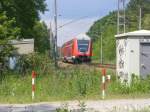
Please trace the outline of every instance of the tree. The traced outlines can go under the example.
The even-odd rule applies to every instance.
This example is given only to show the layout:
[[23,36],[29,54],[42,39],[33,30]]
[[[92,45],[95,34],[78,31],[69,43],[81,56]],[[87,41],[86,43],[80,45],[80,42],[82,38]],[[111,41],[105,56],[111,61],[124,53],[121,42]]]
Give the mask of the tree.
[[[150,7],[150,0],[130,0],[130,1],[127,6],[126,13],[127,11],[127,17],[128,23],[127,21],[128,30],[130,31],[137,30],[138,29],[139,21],[139,10],[141,7],[142,11],[142,20],[143,20],[145,15],[148,14],[149,14],[150,9],[149,5]],[[142,25],[143,27],[143,23],[142,21]]]
[[9,44],[9,40],[16,38],[19,34],[20,33],[20,29],[19,28],[15,26],[15,19],[9,19],[6,15],[6,13],[0,13],[0,63],[2,64],[1,68],[2,67],[4,66],[5,58],[11,55],[13,51],[13,47]]
[[[93,42],[93,47],[94,57],[95,59],[99,59],[100,55],[100,32],[102,32],[103,40],[103,50],[104,55],[103,57],[105,62],[103,63],[107,63],[109,60],[109,62],[113,60],[115,61],[115,57],[116,51],[115,53],[116,48],[115,43],[115,39],[114,35],[116,34],[117,24],[117,12],[115,11],[111,13],[110,13],[106,16],[95,22],[93,26],[91,26],[91,27],[87,34],[92,38]],[[127,25],[126,32],[137,30],[139,25],[139,7],[143,8],[142,9],[142,24],[143,28],[148,29],[150,29],[150,13],[149,15],[150,9],[150,0],[130,0],[126,8],[126,27]]]
[[10,18],[14,18],[16,19],[16,23],[19,28],[21,28],[21,38],[32,38],[34,36],[33,29],[34,26],[39,19],[39,12],[45,13],[43,12],[46,11],[46,7],[45,0],[0,0],[1,12],[5,11],[8,13],[6,13],[9,19]]
[[33,29],[34,36],[35,40],[35,51],[42,53],[44,53],[48,50],[49,50],[50,45],[49,44],[49,32],[47,27],[45,23],[43,22],[36,22],[36,24]]
[[143,25],[144,29],[150,30],[150,14],[146,14],[144,17],[144,20]]
[[47,41],[48,33],[46,25],[42,23],[37,22],[40,21],[39,13],[43,13],[47,10],[46,7],[45,0],[0,0],[0,11],[1,13],[5,11],[7,16],[9,20],[11,20],[15,18],[16,22],[14,23],[13,24],[20,28],[20,34],[19,38],[34,38],[35,40],[35,45],[36,51],[41,52],[45,52],[44,48],[45,49],[47,49],[48,45]]

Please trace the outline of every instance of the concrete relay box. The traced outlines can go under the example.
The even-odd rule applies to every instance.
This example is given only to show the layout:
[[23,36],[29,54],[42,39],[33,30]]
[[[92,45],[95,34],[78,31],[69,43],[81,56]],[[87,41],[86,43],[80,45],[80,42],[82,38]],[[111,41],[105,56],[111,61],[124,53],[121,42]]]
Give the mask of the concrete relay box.
[[141,30],[137,31],[121,34],[115,36],[116,38],[116,54],[117,60],[116,64],[117,72],[118,77],[122,80],[120,81],[125,81],[130,82],[131,80],[131,75],[134,74],[142,78],[146,78],[148,74],[149,76],[150,74],[150,31],[146,30]]

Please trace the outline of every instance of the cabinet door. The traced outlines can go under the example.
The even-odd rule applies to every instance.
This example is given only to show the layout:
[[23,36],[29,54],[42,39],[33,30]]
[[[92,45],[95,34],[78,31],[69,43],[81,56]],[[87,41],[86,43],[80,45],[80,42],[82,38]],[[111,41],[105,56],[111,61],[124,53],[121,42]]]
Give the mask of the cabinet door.
[[148,75],[150,75],[150,43],[141,43],[140,47],[141,45],[141,47],[140,51],[141,49],[140,54],[140,64],[141,70],[140,68],[141,72],[140,72],[142,77],[144,78]]

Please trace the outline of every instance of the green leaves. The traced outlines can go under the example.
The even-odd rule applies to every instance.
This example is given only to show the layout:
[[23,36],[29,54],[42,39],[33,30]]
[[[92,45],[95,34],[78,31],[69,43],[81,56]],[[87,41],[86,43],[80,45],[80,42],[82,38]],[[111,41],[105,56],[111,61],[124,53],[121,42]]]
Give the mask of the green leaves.
[[148,13],[149,14],[150,9],[149,5],[150,7],[150,1],[148,0],[130,0],[129,5],[128,3],[126,11],[127,15],[126,17],[128,21],[127,22],[127,30],[130,31],[137,30],[139,25],[139,11],[141,7],[142,10],[142,29],[146,27],[147,29],[147,25],[143,23],[145,23],[145,17]]
[[36,22],[36,24],[33,28],[33,30],[35,41],[35,49],[37,52],[44,53],[48,50],[50,46],[49,43],[49,32],[47,27],[45,23],[43,22]]
[[14,17],[13,19],[8,19],[8,17],[4,14],[6,13],[0,13],[0,44],[5,44],[8,40],[16,38],[19,34],[20,33],[20,29],[19,28],[14,26],[15,22],[15,21]]
[[4,0],[0,1],[0,9],[3,13],[5,11],[7,15],[7,17],[12,18],[10,19],[15,18],[16,20],[16,24],[20,29],[21,27],[21,38],[30,38],[34,37],[33,28],[36,22],[37,21],[41,18],[39,18],[39,14],[40,12],[44,13],[46,11],[46,7],[45,0]]
[[144,22],[143,23],[144,29],[150,30],[150,14],[146,14],[144,17]]
[[[116,52],[115,53],[116,48],[115,44],[115,39],[114,35],[118,33],[116,33],[117,27],[117,12],[115,11],[113,12],[111,12],[106,16],[95,22],[94,24],[90,29],[87,34],[91,37],[94,43],[94,47],[93,50],[94,54],[93,58],[95,59],[99,59],[100,60],[100,46],[101,41],[100,36],[102,33],[103,41],[103,55],[104,63],[109,63],[115,60],[115,56]],[[150,30],[150,13],[149,15],[150,9],[150,0],[130,0],[126,8],[126,32],[137,30],[138,30],[139,22],[139,7],[143,8],[142,9],[142,29],[145,29]]]
[[[116,12],[111,12],[110,14],[95,22],[95,23],[91,28],[88,33],[92,39],[94,43],[94,46],[93,51],[94,55],[93,58],[95,59],[99,59],[100,61],[100,54],[101,56],[100,52],[101,48],[100,49],[101,44],[101,40],[100,38],[102,37],[103,39],[103,59],[106,61],[114,60],[115,58],[115,40],[114,36],[116,33],[116,23],[117,19]],[[99,35],[103,35],[101,36]]]
[[14,23],[15,25],[15,19],[13,18],[14,19],[9,19],[6,15],[6,13],[0,13],[0,62],[4,67],[5,59],[11,55],[13,51],[13,47],[10,45],[8,45],[8,41],[17,37],[18,35],[19,37],[20,32],[20,28],[16,27],[15,27]]

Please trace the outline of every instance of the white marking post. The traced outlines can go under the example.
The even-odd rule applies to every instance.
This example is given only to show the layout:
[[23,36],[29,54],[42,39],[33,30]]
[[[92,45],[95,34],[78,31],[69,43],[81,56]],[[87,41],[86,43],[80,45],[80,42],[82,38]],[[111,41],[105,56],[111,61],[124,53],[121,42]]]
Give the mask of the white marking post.
[[106,69],[104,67],[102,70],[102,99],[105,99],[105,95],[106,83]]
[[35,95],[35,79],[36,75],[35,71],[32,71],[32,101],[34,99]]

